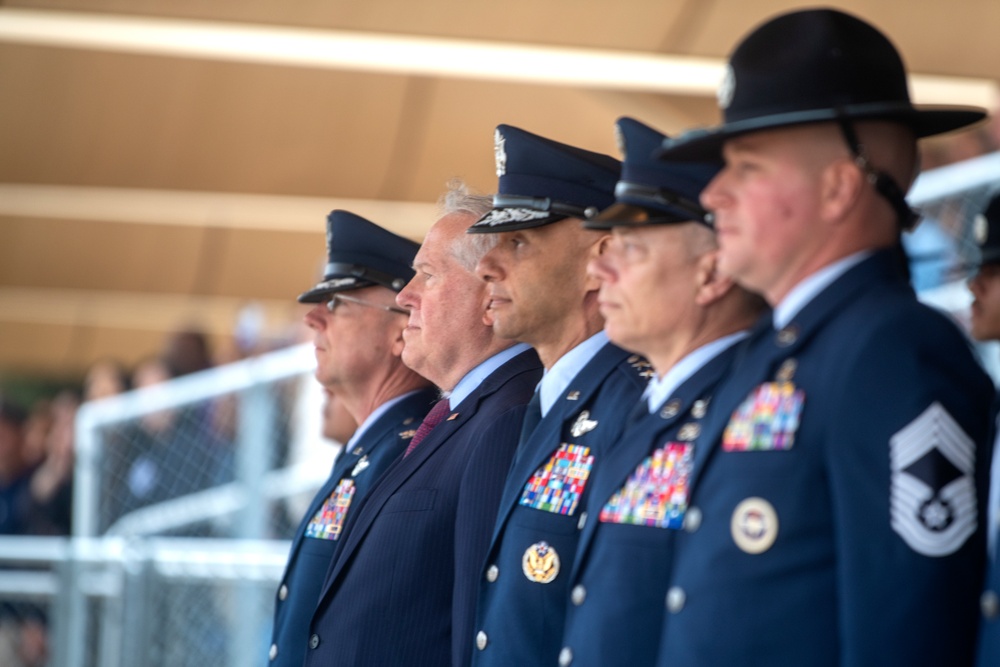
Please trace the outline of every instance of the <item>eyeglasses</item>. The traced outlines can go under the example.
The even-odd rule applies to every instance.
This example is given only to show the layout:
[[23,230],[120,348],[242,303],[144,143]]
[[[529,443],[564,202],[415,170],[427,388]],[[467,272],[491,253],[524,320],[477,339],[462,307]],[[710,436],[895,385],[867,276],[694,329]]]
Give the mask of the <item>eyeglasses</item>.
[[337,293],[332,295],[325,305],[329,312],[334,313],[338,305],[342,303],[351,303],[378,309],[394,313],[408,315],[409,311],[396,306],[387,306],[366,301],[356,298]]

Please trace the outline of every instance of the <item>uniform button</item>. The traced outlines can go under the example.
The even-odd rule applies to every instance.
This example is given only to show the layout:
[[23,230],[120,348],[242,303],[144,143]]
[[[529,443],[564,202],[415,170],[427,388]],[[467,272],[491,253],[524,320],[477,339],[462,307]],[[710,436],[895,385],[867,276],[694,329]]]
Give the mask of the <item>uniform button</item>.
[[995,591],[986,590],[981,597],[981,610],[985,619],[993,619],[997,617],[1000,612],[1000,599]]
[[276,644],[271,644],[269,651],[269,660],[274,661],[278,654],[278,648]]
[[684,607],[686,600],[686,594],[682,588],[676,586],[669,588],[666,599],[666,606],[669,612],[674,613],[680,612]]
[[488,643],[488,637],[485,632],[481,630],[477,633],[476,638],[476,645],[479,650],[484,650]]
[[288,590],[287,586],[283,584],[279,589],[278,596],[279,600],[283,601],[287,599],[288,594]]
[[573,656],[572,650],[568,647],[563,647],[559,654],[558,660],[558,664],[562,667],[567,667],[572,664]]
[[309,641],[309,649],[315,649],[319,646],[320,642],[320,638],[319,638],[318,634],[311,634]]
[[586,524],[587,520],[587,512],[581,512],[580,516],[578,520],[578,530],[583,530]]
[[586,598],[586,588],[582,585],[576,585],[572,590],[571,595],[571,599],[572,603],[576,606],[582,605]]
[[686,512],[683,521],[683,529],[687,532],[692,533],[697,531],[701,524],[703,516],[701,510],[697,507],[690,507]]
[[497,565],[493,564],[488,567],[486,574],[487,581],[491,583],[496,581],[498,577],[499,570]]

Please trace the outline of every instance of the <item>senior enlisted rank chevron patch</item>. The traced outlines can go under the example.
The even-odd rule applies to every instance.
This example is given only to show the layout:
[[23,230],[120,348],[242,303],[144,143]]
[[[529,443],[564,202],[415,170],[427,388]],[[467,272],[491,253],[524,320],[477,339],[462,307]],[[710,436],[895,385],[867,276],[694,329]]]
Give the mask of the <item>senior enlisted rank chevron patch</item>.
[[533,508],[564,515],[572,515],[578,504],[587,482],[594,460],[589,447],[562,443],[546,464],[539,468],[525,485],[519,504]]
[[973,476],[975,453],[974,443],[940,403],[935,402],[890,439],[891,485],[890,493],[891,523],[894,530],[914,551],[927,556],[946,556],[958,550],[975,531],[977,523],[975,483]]
[[693,445],[687,443],[669,442],[656,450],[639,465],[620,490],[615,493],[601,511],[598,519],[602,522],[679,529],[683,524],[684,515],[688,506],[689,492],[689,478],[691,473]]
[[337,540],[343,527],[347,512],[350,506],[355,490],[354,479],[346,478],[340,480],[336,488],[306,527],[305,537],[310,538],[333,540]]

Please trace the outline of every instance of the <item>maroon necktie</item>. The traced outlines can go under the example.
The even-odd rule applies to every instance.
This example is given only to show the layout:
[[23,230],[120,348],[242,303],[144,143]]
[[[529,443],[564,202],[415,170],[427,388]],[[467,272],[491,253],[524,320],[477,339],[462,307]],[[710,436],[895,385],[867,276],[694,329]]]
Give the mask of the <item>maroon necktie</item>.
[[446,415],[450,412],[449,400],[446,398],[438,401],[425,417],[417,429],[408,446],[404,454],[404,458],[412,453],[416,447],[432,430],[436,426],[445,419]]

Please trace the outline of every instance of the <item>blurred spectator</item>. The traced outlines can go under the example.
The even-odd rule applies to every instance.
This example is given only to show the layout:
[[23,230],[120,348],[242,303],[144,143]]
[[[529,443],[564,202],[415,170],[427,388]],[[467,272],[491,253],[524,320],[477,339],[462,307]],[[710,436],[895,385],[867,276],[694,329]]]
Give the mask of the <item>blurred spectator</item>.
[[210,368],[212,364],[210,348],[207,337],[203,332],[193,329],[182,329],[170,335],[166,340],[162,357],[163,361],[173,377],[178,377]]
[[84,380],[83,393],[83,401],[90,401],[105,398],[119,394],[128,389],[127,373],[124,368],[118,361],[111,359],[105,359],[97,362],[90,367]]
[[357,424],[352,415],[345,409],[343,405],[329,389],[324,387],[323,391],[325,399],[322,416],[322,427],[321,431],[324,438],[340,443],[346,443],[356,431]]
[[[0,396],[0,535],[18,535],[27,534],[30,522],[30,502],[29,485],[31,470],[25,455],[25,430],[29,414],[22,408]],[[39,611],[34,605],[22,602],[0,603],[0,664],[4,667],[37,667],[45,663],[45,635],[44,624]]]
[[22,457],[25,467],[32,468],[39,464],[45,456],[46,440],[52,425],[52,402],[48,399],[39,399],[30,407],[23,430],[23,436]]
[[[232,450],[218,435],[206,404],[197,405],[163,409],[144,414],[123,438],[122,451],[117,452],[117,466],[125,484],[118,491],[117,508],[112,510],[112,521],[135,509],[199,491],[232,478]],[[146,389],[160,384],[172,378],[170,368],[162,358],[150,358],[138,365],[133,376],[133,386],[137,389]]]
[[80,401],[74,392],[62,391],[51,403],[51,426],[45,438],[44,459],[31,475],[30,484],[31,512],[29,531],[33,534],[50,535],[69,535],[71,530],[75,418]]
[[7,535],[22,534],[26,532],[28,513],[28,485],[30,469],[25,461],[24,450],[24,430],[28,415],[23,408],[0,397],[0,534]]

